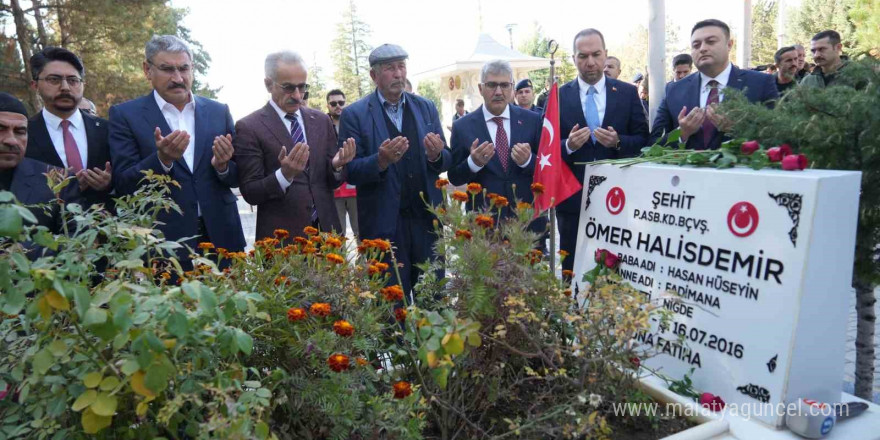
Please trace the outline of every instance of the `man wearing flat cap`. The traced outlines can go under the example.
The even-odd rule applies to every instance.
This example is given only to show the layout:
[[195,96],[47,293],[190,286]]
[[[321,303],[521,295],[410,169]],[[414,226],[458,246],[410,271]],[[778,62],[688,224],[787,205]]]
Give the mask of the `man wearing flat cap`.
[[[11,191],[21,204],[30,205],[47,204],[55,199],[44,175],[52,166],[25,156],[28,140],[28,118],[26,108],[18,99],[7,93],[0,93],[0,191]],[[53,234],[61,233],[61,219],[55,203],[49,205],[51,212],[47,213],[42,206],[34,206],[29,210],[36,218],[39,225],[47,227]],[[64,194],[71,190],[69,184]]]
[[358,187],[358,214],[360,222],[360,237],[366,239],[387,239],[392,241],[398,263],[402,264],[399,281],[393,272],[392,284],[398,283],[412,299],[412,289],[422,272],[415,265],[434,258],[433,245],[436,240],[432,223],[435,217],[427,210],[426,202],[436,206],[442,202],[442,192],[434,185],[440,173],[448,170],[452,162],[451,150],[447,147],[436,108],[430,101],[405,91],[408,55],[401,47],[391,44],[382,44],[369,55],[370,75],[376,86],[375,91],[347,107],[341,115],[339,132],[340,148],[343,140],[353,138],[356,146],[355,158],[347,164],[348,182]]
[[533,85],[530,79],[526,78],[521,80],[516,84],[515,91],[515,100],[517,105],[522,108],[539,114],[543,114],[543,109],[533,104],[535,96],[534,92]]

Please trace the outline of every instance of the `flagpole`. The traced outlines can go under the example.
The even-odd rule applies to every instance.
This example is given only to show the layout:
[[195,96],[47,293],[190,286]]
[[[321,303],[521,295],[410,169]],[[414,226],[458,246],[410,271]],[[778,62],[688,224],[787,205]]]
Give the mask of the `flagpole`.
[[[556,248],[556,236],[557,230],[555,200],[551,200],[550,217],[550,247],[549,251],[550,255],[550,263],[551,271],[554,275],[556,272],[556,257],[557,253]],[[552,88],[555,82],[555,61],[554,57],[559,45],[553,39],[547,42],[550,59],[550,87]]]

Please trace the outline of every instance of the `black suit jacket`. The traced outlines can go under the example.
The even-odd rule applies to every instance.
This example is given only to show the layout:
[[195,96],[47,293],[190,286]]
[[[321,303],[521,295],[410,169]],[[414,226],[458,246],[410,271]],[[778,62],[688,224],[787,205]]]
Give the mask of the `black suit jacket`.
[[[53,201],[55,197],[48,185],[44,173],[51,169],[51,165],[25,157],[21,161],[13,172],[13,177],[9,188],[18,201],[25,205],[37,205],[48,204]],[[36,217],[38,225],[45,226],[55,234],[62,233],[60,213],[56,204],[45,206],[48,210],[41,206],[29,206],[29,210]],[[71,185],[67,186],[62,194],[62,199],[67,194]]]
[[[30,118],[28,126],[28,142],[26,157],[63,169],[64,164],[51,140],[43,114],[39,112]],[[86,167],[90,169],[98,167],[103,170],[110,157],[108,138],[109,122],[81,110],[86,133],[88,154]],[[76,188],[74,200],[87,208],[95,204],[102,203],[109,209],[113,209],[113,203],[111,198],[112,184],[107,191],[99,192],[89,188],[80,194],[77,183],[74,182],[68,186]]]

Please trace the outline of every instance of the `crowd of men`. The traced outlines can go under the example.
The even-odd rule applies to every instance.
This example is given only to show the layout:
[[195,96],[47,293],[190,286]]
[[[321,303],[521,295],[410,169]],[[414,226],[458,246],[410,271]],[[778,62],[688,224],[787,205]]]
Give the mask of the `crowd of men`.
[[[168,240],[184,240],[191,247],[205,241],[234,252],[246,246],[233,188],[238,188],[247,203],[257,206],[256,239],[265,238],[281,227],[296,235],[309,225],[323,231],[343,231],[347,218],[358,238],[391,240],[401,267],[399,283],[409,293],[421,274],[416,264],[435,258],[433,217],[424,201],[438,206],[444,197],[434,182],[445,172],[454,186],[476,181],[490,192],[528,202],[543,122],[542,109],[534,104],[534,86],[528,79],[515,82],[510,64],[502,59],[488,62],[482,67],[479,90],[485,103],[469,113],[458,99],[447,143],[434,103],[412,93],[407,76],[407,53],[399,45],[383,44],[369,54],[370,74],[376,90],[348,106],[344,92],[334,89],[326,95],[327,113],[305,106],[309,90],[307,66],[300,55],[286,50],[266,56],[264,85],[269,96],[266,105],[234,123],[227,105],[193,94],[193,54],[187,43],[173,35],[155,36],[145,45],[143,72],[153,88],[149,94],[111,107],[108,121],[95,115],[84,95],[86,70],[78,56],[64,48],[48,47],[31,57],[32,85],[42,100],[44,109],[30,116],[19,99],[0,92],[0,190],[9,190],[26,205],[55,199],[42,174],[50,167],[65,169],[76,179],[61,198],[89,207],[100,203],[112,213],[115,197],[134,193],[143,183],[144,171],[169,175],[180,184],[169,192],[181,211],[161,213],[158,228]],[[842,67],[840,36],[834,31],[819,32],[810,43],[816,70],[804,74],[804,49],[796,45],[778,50],[776,76],[739,68],[728,60],[733,43],[727,24],[713,19],[697,22],[691,33],[691,54],[676,55],[672,63],[674,77],[650,127],[645,109],[646,79],[638,86],[618,79],[621,60],[607,56],[605,37],[597,29],[584,29],[573,37],[573,59],[579,75],[559,88],[562,158],[582,182],[587,161],[637,156],[641,149],[680,127],[680,142],[693,149],[718,149],[729,124],[715,109],[727,87],[743,90],[750,101],[770,104],[799,78],[803,86],[827,86]],[[558,204],[558,221],[561,249],[575,255],[581,192]],[[58,216],[36,210],[40,224],[60,232]],[[531,225],[537,232],[547,231],[547,220],[541,217]],[[571,270],[574,258],[566,258],[562,267]],[[187,250],[178,255],[186,267]]]

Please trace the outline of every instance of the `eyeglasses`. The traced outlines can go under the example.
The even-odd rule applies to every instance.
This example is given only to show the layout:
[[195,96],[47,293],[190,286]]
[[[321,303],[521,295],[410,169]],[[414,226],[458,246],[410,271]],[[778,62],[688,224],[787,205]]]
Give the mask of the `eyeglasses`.
[[192,66],[188,64],[180,65],[182,66],[164,65],[154,65],[151,61],[147,61],[147,63],[155,67],[164,74],[171,76],[177,71],[182,75],[185,75],[191,72]]
[[486,87],[493,91],[500,87],[502,91],[506,91],[510,90],[513,86],[513,82],[488,82],[483,84]]
[[274,84],[283,90],[286,94],[293,94],[298,90],[302,93],[307,93],[310,87],[308,83],[292,84],[287,83],[285,84],[280,84],[274,81],[273,82]]
[[328,101],[328,105],[332,107],[343,106],[345,105],[345,101],[343,100],[341,101]]
[[49,75],[44,78],[38,78],[37,81],[44,81],[53,86],[60,86],[64,80],[71,87],[76,87],[80,86],[85,83],[82,79],[76,76],[70,76],[64,77],[57,75]]

